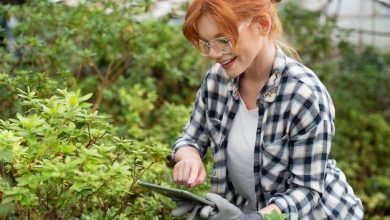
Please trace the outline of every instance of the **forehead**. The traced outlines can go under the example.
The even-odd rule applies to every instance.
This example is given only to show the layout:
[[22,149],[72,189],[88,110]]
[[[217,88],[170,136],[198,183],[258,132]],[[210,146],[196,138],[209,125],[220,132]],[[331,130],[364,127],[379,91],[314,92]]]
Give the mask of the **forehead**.
[[198,34],[201,40],[209,41],[217,37],[219,37],[223,36],[223,35],[217,24],[212,17],[206,14],[207,15],[202,15],[199,19],[196,24]]

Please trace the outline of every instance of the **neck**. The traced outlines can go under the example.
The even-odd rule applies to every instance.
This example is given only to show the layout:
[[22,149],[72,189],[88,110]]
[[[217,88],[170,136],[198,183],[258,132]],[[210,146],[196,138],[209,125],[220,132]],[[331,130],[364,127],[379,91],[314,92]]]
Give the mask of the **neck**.
[[252,63],[245,72],[242,76],[242,78],[244,78],[253,82],[265,82],[269,77],[272,70],[274,60],[276,51],[276,47],[274,43],[273,43],[268,39],[266,39],[263,46],[258,54],[254,59]]

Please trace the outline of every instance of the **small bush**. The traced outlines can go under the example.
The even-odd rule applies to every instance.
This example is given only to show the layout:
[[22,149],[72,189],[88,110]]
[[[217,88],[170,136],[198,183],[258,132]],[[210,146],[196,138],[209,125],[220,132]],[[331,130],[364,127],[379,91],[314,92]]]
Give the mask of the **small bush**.
[[[167,147],[157,143],[151,145],[114,136],[111,132],[112,126],[106,122],[105,117],[90,110],[91,104],[85,102],[91,95],[81,96],[79,92],[68,92],[64,90],[57,90],[58,94],[46,99],[37,98],[35,92],[22,93],[18,96],[23,99],[21,103],[29,108],[25,114],[17,114],[16,118],[11,118],[5,121],[1,121],[0,138],[0,165],[1,173],[0,186],[3,214],[8,207],[7,215],[25,218],[44,219],[68,219],[86,217],[111,219],[119,215],[130,217],[136,217],[139,213],[131,211],[132,207],[157,203],[152,199],[145,199],[135,183],[142,178],[147,178],[146,172],[151,170],[152,165],[164,161],[168,152]],[[158,215],[159,210],[154,206],[149,215]]]

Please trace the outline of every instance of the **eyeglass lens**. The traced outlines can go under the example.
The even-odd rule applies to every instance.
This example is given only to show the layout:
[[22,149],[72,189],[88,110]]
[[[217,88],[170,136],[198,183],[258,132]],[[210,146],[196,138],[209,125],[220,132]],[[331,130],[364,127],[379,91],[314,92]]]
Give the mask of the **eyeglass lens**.
[[200,49],[201,53],[205,55],[209,55],[211,47],[212,48],[220,52],[225,53],[230,52],[232,48],[231,45],[230,40],[227,38],[218,38],[206,43],[208,42],[201,42],[200,45]]

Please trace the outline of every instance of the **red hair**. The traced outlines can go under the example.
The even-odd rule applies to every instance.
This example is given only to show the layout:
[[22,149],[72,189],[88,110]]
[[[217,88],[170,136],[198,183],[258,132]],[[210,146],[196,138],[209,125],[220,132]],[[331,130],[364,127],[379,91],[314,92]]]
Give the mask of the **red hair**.
[[263,19],[268,17],[271,22],[271,28],[269,32],[269,37],[274,40],[277,40],[283,32],[281,23],[276,12],[276,1],[268,0],[192,0],[192,1],[188,8],[183,27],[183,33],[187,40],[193,43],[197,44],[199,37],[196,25],[201,16],[206,15],[210,16],[216,23],[219,29],[226,36],[228,36],[234,46],[238,39],[238,23],[247,19],[253,18],[252,22],[259,22]]

